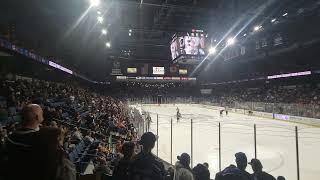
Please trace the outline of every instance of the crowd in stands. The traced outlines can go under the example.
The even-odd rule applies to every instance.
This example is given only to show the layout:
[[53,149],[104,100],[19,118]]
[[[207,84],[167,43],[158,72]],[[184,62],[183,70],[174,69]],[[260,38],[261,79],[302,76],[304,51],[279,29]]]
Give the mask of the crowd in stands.
[[[181,154],[177,159],[175,166],[165,167],[162,161],[152,154],[157,138],[152,132],[144,133],[138,141],[137,130],[134,126],[133,114],[138,111],[130,109],[125,103],[108,96],[103,96],[78,86],[42,81],[25,81],[21,80],[13,81],[1,80],[0,105],[1,138],[0,161],[1,165],[0,178],[14,180],[23,178],[37,180],[71,180],[75,179],[87,169],[91,162],[94,166],[94,173],[102,179],[108,175],[114,179],[133,180],[210,180],[209,163],[197,164],[194,168],[190,167],[190,156],[186,153]],[[250,174],[245,170],[248,164],[246,155],[240,152],[235,155],[237,165],[231,165],[216,174],[215,180],[274,180],[275,178],[262,170],[263,166],[258,159],[252,159],[249,163],[252,167],[254,173]],[[277,179],[284,180],[283,176]]]
[[234,101],[241,102],[257,102],[280,103],[286,103],[309,104],[313,104],[320,105],[320,92],[319,88],[311,86],[299,86],[293,85],[295,86],[270,86],[251,88],[235,88],[227,89],[224,91],[214,91],[215,98],[221,101],[234,102]]
[[320,89],[315,85],[267,85],[269,84],[252,87],[251,88],[238,86],[235,85],[233,86],[205,87],[200,88],[196,85],[192,84],[178,83],[157,83],[149,84],[151,83],[134,82],[130,82],[126,83],[123,83],[121,87],[123,92],[120,93],[125,94],[131,92],[136,96],[134,97],[139,97],[140,94],[142,97],[146,97],[146,94],[152,96],[162,95],[164,97],[201,97],[200,89],[213,89],[211,96],[205,95],[216,102],[226,102],[230,103],[235,102],[257,102],[280,103],[314,104],[320,105]]
[[[126,141],[131,142],[137,142],[137,130],[134,126],[134,113],[125,103],[107,96],[101,96],[86,89],[71,85],[36,80],[32,81],[19,80],[15,81],[3,80],[1,83],[0,100],[1,146],[1,167],[6,167],[1,169],[0,177],[7,177],[7,179],[19,179],[21,175],[20,173],[30,175],[28,179],[47,179],[43,177],[59,177],[59,173],[71,178],[74,170],[79,173],[83,173],[91,162],[94,164],[96,173],[102,172],[106,174],[111,174],[114,164],[119,160],[122,148]],[[71,171],[65,175],[63,171],[65,167]],[[33,171],[36,167],[40,170]]]

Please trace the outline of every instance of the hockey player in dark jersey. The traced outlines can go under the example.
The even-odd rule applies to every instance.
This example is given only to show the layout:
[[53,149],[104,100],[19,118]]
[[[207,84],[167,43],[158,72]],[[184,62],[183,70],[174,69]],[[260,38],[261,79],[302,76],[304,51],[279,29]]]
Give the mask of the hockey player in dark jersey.
[[181,117],[181,114],[179,109],[177,106],[176,112],[177,111],[176,115],[177,117],[177,121],[178,123]]

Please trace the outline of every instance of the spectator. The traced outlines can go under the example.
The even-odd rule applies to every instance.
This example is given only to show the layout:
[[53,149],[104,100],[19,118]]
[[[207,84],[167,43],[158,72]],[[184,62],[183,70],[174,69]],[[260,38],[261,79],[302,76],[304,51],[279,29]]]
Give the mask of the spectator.
[[197,164],[197,166],[193,168],[194,179],[197,180],[210,180],[210,173],[207,166],[205,166],[209,164],[205,163],[203,164]]
[[116,180],[129,180],[128,175],[128,170],[129,164],[131,161],[134,151],[135,146],[134,143],[130,142],[127,142],[123,144],[122,148],[122,152],[124,156],[119,162],[117,166],[115,168],[113,174],[113,179]]
[[132,180],[163,180],[165,177],[165,171],[164,166],[151,152],[155,145],[156,137],[152,132],[146,132],[148,133],[144,133],[141,137],[141,139],[139,142],[143,147],[142,151],[137,155],[133,158],[132,162],[129,167],[129,179]]
[[227,167],[222,171],[216,174],[215,180],[253,180],[252,176],[247,172],[245,171],[247,164],[247,158],[245,154],[241,152],[239,152],[235,154],[237,166],[233,165],[230,165]]
[[222,171],[217,173],[215,177],[215,180],[248,180],[248,178],[247,177],[243,177],[242,174],[242,173],[236,166],[231,164]]
[[43,128],[39,131],[39,135],[40,139],[37,150],[40,162],[38,162],[38,170],[39,170],[38,174],[41,178],[38,180],[76,180],[76,170],[74,164],[66,158],[66,154],[62,148],[63,144],[64,136],[62,129],[51,127]]
[[51,127],[58,128],[57,122],[55,121],[51,121],[50,124]]
[[38,172],[34,169],[37,164],[33,164],[36,162],[38,156],[36,152],[36,148],[39,142],[39,137],[38,133],[39,129],[39,126],[43,120],[43,114],[42,110],[40,106],[35,104],[29,104],[23,108],[22,113],[22,117],[21,128],[9,135],[7,142],[8,162],[7,168],[8,168],[7,174],[7,178],[12,179],[20,179],[20,175],[23,174],[25,179],[36,179]]
[[208,170],[209,168],[209,164],[206,162],[202,164],[207,168]]
[[96,166],[95,165],[94,173],[96,174],[96,178],[98,179],[102,179],[102,175],[105,174],[109,175],[111,174],[111,170],[107,164],[106,158],[104,157],[100,157],[98,160],[98,162]]
[[176,162],[175,167],[174,180],[192,180],[194,179],[191,168],[190,167],[190,156],[186,153],[182,153],[181,156],[179,156],[177,157],[178,161]]
[[78,128],[74,128],[73,136],[72,137],[73,139],[72,140],[77,143],[78,142],[82,140],[82,134],[79,130]]
[[235,154],[237,167],[241,172],[243,177],[244,176],[247,180],[248,179],[252,180],[252,178],[250,174],[251,173],[249,173],[245,170],[247,166],[247,159],[246,154],[242,152],[239,152]]
[[263,167],[260,161],[261,160],[256,159],[252,159],[249,163],[251,165],[253,172],[253,174],[252,175],[254,180],[276,180],[273,176],[263,171],[262,172]]
[[278,175],[277,180],[285,180],[285,177],[281,176],[279,176]]
[[174,178],[174,168],[170,166],[167,171],[167,174],[165,180],[173,180]]
[[93,139],[91,131],[88,131],[87,135],[84,137],[84,141],[87,143],[93,143],[94,141],[94,137]]

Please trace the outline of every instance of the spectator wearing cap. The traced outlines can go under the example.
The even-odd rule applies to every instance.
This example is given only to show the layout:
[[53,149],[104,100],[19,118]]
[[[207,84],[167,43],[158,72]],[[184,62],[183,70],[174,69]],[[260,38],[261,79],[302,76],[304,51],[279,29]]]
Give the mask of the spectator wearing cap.
[[273,176],[263,171],[262,172],[263,167],[260,161],[261,160],[256,159],[252,159],[248,164],[250,164],[254,173],[252,175],[254,180],[276,180]]
[[124,156],[119,162],[117,166],[115,168],[113,174],[113,179],[116,180],[128,180],[128,168],[131,161],[132,157],[134,153],[134,149],[135,147],[134,143],[130,142],[127,142],[123,144],[122,149],[122,153]]
[[246,154],[242,152],[239,152],[235,154],[237,167],[241,172],[243,177],[247,179],[251,180],[253,179],[251,175],[245,170],[247,166],[247,158]]
[[178,161],[176,162],[175,167],[174,180],[194,180],[194,177],[192,171],[190,167],[190,157],[187,153],[183,153],[179,156],[177,156]]
[[155,145],[156,140],[156,136],[151,132],[147,132],[142,135],[139,144],[143,146],[143,148],[141,152],[134,157],[133,158],[132,162],[129,166],[129,175],[128,175],[130,180],[163,180],[165,177],[166,173],[164,167],[164,166],[151,152]]

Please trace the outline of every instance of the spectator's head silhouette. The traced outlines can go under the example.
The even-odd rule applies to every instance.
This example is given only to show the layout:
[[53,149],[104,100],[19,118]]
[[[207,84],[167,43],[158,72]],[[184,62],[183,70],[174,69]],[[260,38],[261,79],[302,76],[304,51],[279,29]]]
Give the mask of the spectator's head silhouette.
[[139,143],[140,144],[143,146],[143,151],[149,153],[150,153],[153,148],[154,148],[156,140],[157,139],[155,135],[151,132],[147,132],[142,135],[140,140]]
[[206,162],[202,164],[207,168],[209,168],[209,164]]
[[37,130],[39,130],[39,125],[43,122],[44,118],[43,117],[43,113],[42,109],[39,105],[35,104],[28,104],[30,105],[26,105],[22,110],[22,123],[23,128],[27,128]]
[[263,167],[260,161],[261,160],[256,159],[252,159],[248,164],[250,164],[252,167],[253,172],[255,173],[262,172],[262,169]]
[[134,151],[134,147],[135,147],[134,143],[130,142],[127,142],[123,144],[122,148],[122,152],[124,156],[124,158],[129,159],[133,156]]
[[241,170],[245,170],[247,166],[247,159],[246,154],[242,152],[239,152],[235,154],[237,167]]
[[281,176],[279,176],[278,175],[277,180],[285,180],[285,177]]
[[183,153],[179,156],[177,156],[177,158],[182,165],[186,167],[189,167],[190,161],[190,157],[187,153]]

